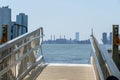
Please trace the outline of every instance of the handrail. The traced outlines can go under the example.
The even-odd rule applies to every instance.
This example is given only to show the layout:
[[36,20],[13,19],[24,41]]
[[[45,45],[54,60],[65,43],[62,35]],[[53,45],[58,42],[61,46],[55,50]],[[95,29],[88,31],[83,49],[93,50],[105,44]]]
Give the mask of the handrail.
[[[10,46],[14,45],[15,43],[19,43],[17,41],[23,40],[23,39],[26,39],[26,37],[30,37],[32,34],[34,34],[39,31],[39,34],[41,38],[43,37],[43,28],[42,27],[35,30],[35,31],[32,31],[32,32],[26,33],[22,35],[17,37],[1,45],[0,45],[0,51],[3,50],[3,48],[8,48]],[[14,44],[13,44],[14,43]]]
[[12,78],[13,78],[12,80],[22,80],[25,76],[26,75],[30,72],[30,70],[39,64],[43,59],[43,55],[41,54],[40,58],[37,59],[37,55],[40,51],[40,49],[43,39],[42,40],[43,36],[43,28],[40,28],[32,32],[24,34],[12,40],[7,42],[4,44],[0,45],[0,80],[10,80]]
[[114,76],[118,78],[119,80],[120,78],[120,73],[114,62],[105,48],[106,47],[101,47],[99,46],[97,41],[95,37],[92,35],[91,36],[91,43],[93,48],[94,54],[95,52],[94,57],[96,57],[95,60],[99,62],[98,63],[97,66],[100,71],[101,69],[102,75],[101,73],[99,74],[103,76],[104,80],[108,78],[106,77],[113,76]]

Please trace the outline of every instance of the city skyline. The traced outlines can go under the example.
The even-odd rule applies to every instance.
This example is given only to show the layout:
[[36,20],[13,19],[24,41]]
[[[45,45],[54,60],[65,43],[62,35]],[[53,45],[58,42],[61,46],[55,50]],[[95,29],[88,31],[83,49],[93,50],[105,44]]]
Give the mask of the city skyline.
[[60,35],[59,38],[55,38],[57,37],[55,35],[51,35],[49,39],[47,40],[44,39],[43,42],[45,44],[90,44],[90,39],[82,40],[78,37],[80,37],[79,32],[77,32],[76,31],[75,36],[73,40],[70,36],[70,38],[66,38],[66,35],[62,35],[64,36]]
[[67,36],[63,34],[59,35],[59,37],[56,37],[56,34],[52,35],[49,36],[51,37],[45,40],[50,40],[63,39],[70,39],[74,40],[79,41],[80,37],[79,32],[75,32],[74,34],[74,38],[70,37],[67,37],[68,35]]
[[[45,39],[49,39],[49,36],[52,34],[57,34],[56,36],[57,38],[60,34],[64,34],[69,36],[68,37],[74,38],[74,33],[77,32],[81,32],[81,39],[86,39],[90,38],[91,32],[91,28],[93,28],[93,31],[95,35],[100,42],[101,38],[100,37],[103,31],[108,33],[112,31],[112,25],[115,24],[120,24],[120,10],[119,12],[120,6],[120,1],[118,0],[102,0],[98,1],[94,0],[57,0],[52,0],[38,1],[40,0],[32,1],[27,1],[19,0],[21,1],[7,0],[2,0],[1,2],[0,0],[0,4],[3,6],[9,5],[10,8],[12,8],[13,12],[12,16],[15,16],[18,12],[22,12],[28,14],[29,16],[29,22],[28,27],[29,25],[29,31],[31,31],[36,29],[39,27],[43,26],[44,29]],[[12,18],[13,22],[15,19],[16,18]],[[33,4],[34,2],[34,6]]]
[[[62,35],[64,36],[60,35],[57,39],[55,34],[50,36],[50,38],[45,40],[44,38],[43,43],[46,44],[90,44],[90,38],[82,40],[80,37],[82,35],[79,35],[79,32],[76,32],[74,38],[69,37],[71,38],[66,38],[66,35]],[[109,34],[105,32],[104,31],[101,35],[101,40],[102,42],[100,43],[105,44],[110,44],[111,46],[112,42],[112,37],[113,39],[112,35],[113,35],[111,31]],[[119,36],[120,38],[120,33]]]

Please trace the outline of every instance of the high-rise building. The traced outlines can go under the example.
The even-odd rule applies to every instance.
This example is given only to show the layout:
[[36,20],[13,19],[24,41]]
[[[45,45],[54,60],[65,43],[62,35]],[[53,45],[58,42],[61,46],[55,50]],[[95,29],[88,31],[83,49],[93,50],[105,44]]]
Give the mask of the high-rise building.
[[111,31],[109,35],[110,37],[109,44],[112,44],[112,36],[113,36]]
[[102,40],[104,44],[107,44],[107,40],[108,42],[107,37],[107,33],[103,32],[105,33],[102,33]]
[[15,38],[20,35],[18,33],[18,29],[17,25],[13,25],[17,23],[16,22],[12,22],[12,25],[11,30],[12,28],[11,33],[12,31],[11,39]]
[[19,13],[21,14],[17,15],[16,22],[17,25],[18,23],[20,27],[19,28],[19,35],[21,35],[27,32],[28,20],[28,16],[23,13]]
[[7,6],[5,7],[0,7],[0,43],[3,43],[11,39],[11,9]]
[[75,36],[75,40],[78,41],[79,41],[79,32],[76,32]]

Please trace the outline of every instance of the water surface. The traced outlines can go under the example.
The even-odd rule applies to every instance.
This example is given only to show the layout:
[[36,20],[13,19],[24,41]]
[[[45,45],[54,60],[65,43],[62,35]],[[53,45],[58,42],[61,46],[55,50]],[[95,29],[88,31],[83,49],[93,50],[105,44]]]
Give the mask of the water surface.
[[82,45],[84,44],[43,44],[42,46],[43,52],[44,58],[45,56],[45,61],[49,63],[70,63],[79,64],[77,63],[83,64],[88,63],[90,58],[90,54],[92,50],[91,45],[86,44]]

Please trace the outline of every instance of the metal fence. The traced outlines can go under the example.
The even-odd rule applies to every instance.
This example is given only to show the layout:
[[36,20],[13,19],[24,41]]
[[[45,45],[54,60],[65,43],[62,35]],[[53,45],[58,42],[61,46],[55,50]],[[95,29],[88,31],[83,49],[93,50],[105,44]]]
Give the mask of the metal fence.
[[110,76],[114,76],[118,78],[119,80],[120,78],[120,73],[113,60],[112,59],[112,58],[105,48],[104,46],[100,47],[96,39],[92,34],[91,37],[91,42],[93,49],[93,58],[94,68],[96,71],[95,70],[96,74],[99,74],[99,76],[96,76],[98,80],[105,80]]
[[22,80],[25,75],[29,73],[28,72],[40,62],[43,58],[42,54],[39,59],[40,60],[36,60],[37,58],[38,53],[39,53],[42,40],[43,36],[43,28],[40,28],[30,33],[27,33],[10,41],[9,41],[4,44],[0,45],[0,80]]

